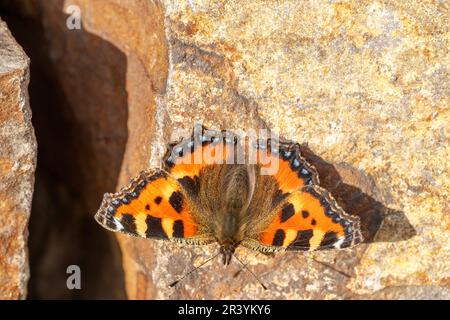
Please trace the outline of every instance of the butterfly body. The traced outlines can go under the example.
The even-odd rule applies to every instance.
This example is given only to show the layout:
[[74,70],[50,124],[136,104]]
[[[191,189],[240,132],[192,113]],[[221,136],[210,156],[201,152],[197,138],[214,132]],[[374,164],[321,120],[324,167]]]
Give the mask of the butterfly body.
[[[202,128],[185,141],[171,145],[164,158],[164,168],[144,171],[126,187],[114,194],[106,194],[100,208],[95,217],[100,224],[110,230],[148,238],[164,239],[189,244],[200,245],[218,242],[225,266],[229,264],[237,246],[241,245],[260,252],[274,252],[288,250],[342,249],[363,241],[358,218],[347,215],[329,193],[318,185],[318,176],[314,168],[301,157],[298,144],[287,142],[269,140],[252,147],[240,142],[236,137],[220,131],[210,131]],[[252,149],[256,155],[254,162],[239,162],[239,150]],[[271,174],[265,174],[264,170],[275,164]]]

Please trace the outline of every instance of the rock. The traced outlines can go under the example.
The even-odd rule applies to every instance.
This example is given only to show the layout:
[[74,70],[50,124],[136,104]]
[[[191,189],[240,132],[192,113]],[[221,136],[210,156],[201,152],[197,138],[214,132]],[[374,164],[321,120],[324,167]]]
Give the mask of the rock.
[[[289,253],[268,257],[243,250],[236,252],[268,287],[266,291],[245,271],[233,276],[240,266],[236,261],[226,269],[217,259],[188,277],[174,289],[167,285],[215,253],[217,246],[191,247],[119,235],[128,298],[137,299],[166,298],[259,299],[389,299],[412,298],[449,299],[450,243],[448,151],[448,84],[445,8],[439,4],[391,1],[332,2],[260,1],[160,1],[105,0],[100,3],[86,0],[42,1],[43,19],[60,82],[75,124],[71,129],[81,138],[73,140],[79,164],[68,171],[85,204],[79,211],[91,218],[100,203],[101,193],[111,191],[119,170],[118,189],[142,169],[159,165],[166,144],[188,133],[197,120],[209,127],[233,129],[269,128],[286,138],[305,144],[304,153],[318,169],[322,183],[348,212],[361,217],[366,243],[356,248],[337,252]],[[61,14],[70,5],[79,5],[83,29],[68,31]],[[116,51],[124,56],[111,60],[110,53]],[[98,68],[102,61],[117,68]]]
[[437,4],[419,5],[394,1],[380,2],[337,3],[326,1],[310,2],[178,1],[166,0],[160,4],[137,1],[105,1],[101,9],[90,1],[69,1],[81,7],[84,25],[88,31],[109,40],[127,54],[128,127],[129,135],[118,187],[124,186],[130,178],[149,165],[158,166],[166,143],[187,133],[197,120],[212,128],[244,129],[254,127],[269,128],[289,139],[308,144],[308,157],[319,169],[322,185],[328,187],[347,211],[362,218],[367,243],[352,250],[306,254],[285,253],[271,258],[241,250],[237,252],[270,289],[266,291],[245,271],[234,277],[239,264],[224,268],[217,260],[199,270],[172,289],[166,286],[218,250],[215,246],[200,248],[182,247],[175,244],[119,236],[123,257],[128,296],[133,299],[152,298],[196,298],[233,299],[254,298],[306,299],[373,298],[447,298],[450,268],[448,197],[449,181],[447,164],[449,135],[445,129],[449,121],[446,58],[445,9]]
[[14,39],[4,22],[0,19],[0,159],[0,299],[24,299],[27,294],[27,284],[29,276],[28,253],[27,241],[28,237],[28,228],[34,184],[34,175],[36,164],[36,155],[37,149],[31,117],[28,94],[29,72],[29,59],[22,49]]
[[[250,276],[236,281],[229,276],[233,273],[214,264],[191,277],[174,292],[165,287],[171,265],[179,266],[175,273],[181,274],[191,267],[192,263],[207,257],[201,249],[187,252],[177,249],[169,256],[166,244],[158,244],[155,275],[159,297],[264,298],[356,298],[360,297],[395,298],[424,298],[427,285],[430,298],[449,298],[448,291],[438,289],[449,285],[450,266],[448,189],[450,180],[447,167],[449,133],[445,130],[449,120],[448,105],[448,74],[446,63],[445,9],[437,4],[418,6],[413,3],[383,2],[334,3],[326,1],[310,2],[254,2],[230,1],[225,4],[217,2],[173,1],[164,1],[171,67],[166,94],[162,100],[172,121],[171,126],[187,128],[200,118],[209,126],[243,127],[240,117],[255,109],[256,117],[287,138],[308,144],[309,148],[329,163],[350,166],[372,181],[372,185],[353,178],[354,174],[342,174],[349,185],[361,190],[373,205],[365,210],[376,209],[385,219],[373,242],[349,252],[323,252],[312,255],[350,273],[351,277],[347,278],[306,258],[311,255],[286,254],[269,261],[264,258],[252,259],[251,266],[270,287],[265,293]],[[354,207],[363,201],[354,199]]]
[[[81,140],[87,144],[95,143],[88,151],[97,159],[91,159],[88,163],[80,162],[79,169],[83,174],[81,180],[78,173],[72,178],[84,182],[79,190],[85,196],[88,204],[83,210],[90,223],[95,225],[99,233],[108,233],[93,221],[93,215],[98,207],[103,193],[114,189],[115,183],[119,177],[118,185],[122,185],[136,172],[148,166],[156,122],[155,121],[156,96],[165,90],[165,83],[168,70],[167,51],[163,26],[163,8],[156,3],[144,1],[112,1],[92,2],[90,1],[70,1],[42,2],[46,31],[50,40],[51,55],[59,69],[58,73],[65,95],[70,98],[69,109],[73,111],[80,129],[88,135]],[[148,279],[139,275],[131,259],[124,258],[124,263],[126,284],[130,297],[134,297],[135,284],[143,281],[146,286]],[[80,9],[82,20],[82,29],[68,31],[65,24],[68,15],[61,19],[61,12],[68,12],[70,5],[76,5]],[[125,245],[126,239],[120,243],[124,257],[134,244]],[[84,155],[85,148],[79,146],[80,155]],[[142,249],[139,253],[142,260],[146,251]],[[109,273],[110,279],[118,277]],[[69,79],[66,74],[76,75]],[[65,34],[58,38],[53,35]],[[153,296],[148,289],[148,297]],[[147,248],[151,249],[151,244],[147,244]],[[105,275],[104,280],[109,281]]]
[[[12,19],[11,25],[15,25],[16,32],[29,52],[32,61],[30,90],[36,133],[40,149],[36,181],[36,188],[30,230],[30,258],[31,264],[30,299],[125,299],[125,292],[120,251],[114,235],[99,227],[92,218],[104,191],[114,189],[121,166],[127,139],[127,106],[126,75],[127,61],[124,53],[108,41],[84,29],[68,29],[66,22],[70,16],[66,12],[63,1],[39,1],[39,20],[32,22]],[[69,290],[66,284],[68,276],[66,270],[72,264],[81,268],[81,290]]]

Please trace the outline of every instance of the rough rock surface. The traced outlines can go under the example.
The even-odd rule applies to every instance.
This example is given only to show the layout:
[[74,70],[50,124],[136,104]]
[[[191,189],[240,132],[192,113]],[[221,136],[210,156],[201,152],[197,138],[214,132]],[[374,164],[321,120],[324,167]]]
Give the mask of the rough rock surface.
[[0,300],[7,299],[22,299],[26,297],[29,274],[27,241],[28,235],[28,228],[34,184],[34,175],[36,163],[36,143],[33,128],[31,122],[31,113],[28,96],[29,70],[29,60],[27,56],[13,38],[5,23],[0,19]]
[[[449,221],[448,132],[448,83],[446,43],[445,5],[428,2],[369,1],[349,2],[307,1],[165,1],[160,4],[154,2],[110,0],[103,3],[101,16],[96,6],[87,1],[70,1],[81,5],[86,29],[110,40],[127,53],[128,62],[127,79],[140,78],[140,87],[127,85],[129,96],[128,140],[119,187],[148,164],[158,166],[165,143],[181,135],[198,120],[213,128],[230,128],[269,127],[289,139],[308,144],[310,160],[318,165],[323,185],[328,186],[348,212],[361,216],[368,243],[348,251],[307,254],[287,253],[270,258],[240,250],[242,257],[269,288],[266,292],[245,272],[234,278],[237,263],[225,269],[218,260],[203,268],[172,290],[166,285],[212,254],[218,248],[181,248],[177,245],[118,236],[123,252],[128,295],[132,298],[420,298],[449,298],[450,260]],[[115,17],[114,30],[108,27]],[[326,267],[315,259],[331,265]]]
[[[166,285],[217,251],[216,247],[195,248],[119,235],[128,296],[135,299],[154,298],[236,298],[324,299],[357,298],[395,299],[404,298],[449,298],[450,275],[449,154],[449,103],[446,4],[432,1],[207,1],[81,0],[66,0],[63,7],[73,4],[80,6],[84,32],[108,41],[125,54],[128,137],[117,188],[125,185],[130,178],[149,166],[158,166],[166,143],[181,136],[198,120],[213,128],[244,129],[254,127],[270,128],[286,138],[308,144],[304,154],[318,167],[322,184],[330,189],[343,207],[350,213],[361,216],[367,243],[350,250],[307,254],[287,253],[271,258],[241,250],[237,252],[270,289],[265,291],[245,272],[233,277],[239,266],[236,262],[226,268],[217,260],[190,276],[173,290]],[[103,96],[93,87],[85,103]],[[92,121],[96,114],[84,109]],[[74,97],[86,95],[80,89]],[[81,124],[87,115],[79,113]],[[115,179],[106,173],[102,176]]]
[[[86,194],[89,198],[89,207],[84,208],[84,212],[98,232],[106,232],[93,220],[93,216],[99,205],[103,193],[114,189],[114,185],[106,185],[102,180],[114,181],[119,177],[118,185],[122,186],[136,173],[148,166],[155,129],[156,97],[165,90],[165,83],[168,71],[168,57],[163,24],[164,17],[162,7],[150,1],[125,1],[113,0],[99,1],[59,1],[43,5],[44,12],[48,12],[45,17],[45,21],[50,39],[56,24],[58,29],[64,29],[65,20],[60,19],[57,10],[68,12],[69,5],[77,5],[80,9],[82,20],[82,29],[68,32],[69,37],[74,39],[71,45],[65,46],[64,41],[58,40],[53,43],[54,57],[64,56],[64,69],[58,72],[62,78],[69,72],[83,76],[76,63],[85,62],[86,69],[93,71],[85,80],[92,83],[92,87],[82,85],[77,78],[63,79],[66,95],[79,102],[71,102],[70,107],[75,113],[78,106],[83,106],[83,112],[77,112],[78,121],[93,134],[98,135],[98,128],[92,124],[102,124],[107,117],[112,121],[99,131],[104,135],[98,137],[100,142],[104,141],[102,153],[97,145],[93,150],[101,159],[101,167],[92,167],[86,171],[87,183],[92,184],[90,192]],[[146,252],[151,252],[151,244],[146,244],[145,248],[138,247],[140,252],[128,258],[133,247],[137,242],[133,239],[123,238],[119,243],[122,248],[127,290],[130,297],[151,298],[156,294],[151,292],[149,277],[138,272],[141,265],[137,259],[152,264],[153,254],[146,256]],[[102,70],[95,64],[88,65],[90,61],[106,50],[110,56],[114,51],[121,53],[122,61],[110,62],[116,68]],[[85,40],[77,39],[81,33],[88,38],[97,38],[96,42],[102,44],[90,49],[84,46]],[[114,158],[119,167],[114,166],[114,170],[106,170],[110,160]],[[120,104],[116,99],[118,90],[124,91],[125,96],[120,96]],[[121,148],[113,147],[119,140],[127,143]],[[98,85],[104,85],[110,89],[98,92]],[[88,173],[102,171],[102,176],[94,177]],[[109,61],[108,57],[98,57],[102,61]],[[116,77],[113,85],[109,77]],[[77,53],[73,53],[73,47],[78,48]],[[93,84],[92,78],[99,80]],[[116,170],[121,169],[120,177]]]
[[[250,260],[251,266],[270,288],[264,292],[247,274],[231,280],[232,271],[213,264],[189,279],[175,291],[166,290],[165,283],[175,274],[165,270],[176,265],[175,273],[181,274],[207,256],[201,251],[168,250],[164,244],[157,244],[154,280],[158,289],[157,297],[274,298],[449,298],[450,272],[449,157],[450,153],[448,124],[450,119],[447,39],[448,27],[446,20],[448,5],[441,2],[401,1],[168,1],[164,2],[171,71],[163,103],[174,128],[191,126],[194,120],[203,120],[209,126],[243,127],[246,123],[240,119],[253,111],[257,118],[287,138],[304,143],[327,163],[338,164],[335,171],[319,170],[323,184],[334,188],[333,174],[338,173],[346,186],[333,191],[347,211],[362,216],[370,243],[346,252],[323,252],[305,255],[291,253],[272,259],[259,257]],[[307,258],[312,256],[352,275],[346,277]],[[369,232],[379,223],[380,228],[375,236]]]

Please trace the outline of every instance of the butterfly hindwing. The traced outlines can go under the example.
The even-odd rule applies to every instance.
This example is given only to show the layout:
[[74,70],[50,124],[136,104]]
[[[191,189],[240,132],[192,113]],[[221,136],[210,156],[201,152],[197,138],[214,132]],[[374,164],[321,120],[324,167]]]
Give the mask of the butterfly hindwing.
[[263,251],[292,250],[306,250],[339,249],[349,247],[362,241],[362,237],[358,217],[350,216],[343,211],[328,192],[319,186],[306,186],[294,192],[293,192],[280,204],[274,212],[272,220],[260,234],[258,240],[262,245],[260,249]]
[[173,178],[163,171],[157,170],[151,170],[142,173],[135,179],[131,182],[129,186],[114,194],[105,194],[102,204],[95,217],[98,222],[106,228],[110,230],[123,232],[127,234],[148,238],[170,239],[173,240],[194,238],[198,236],[198,226],[195,220],[185,193],[180,184]]

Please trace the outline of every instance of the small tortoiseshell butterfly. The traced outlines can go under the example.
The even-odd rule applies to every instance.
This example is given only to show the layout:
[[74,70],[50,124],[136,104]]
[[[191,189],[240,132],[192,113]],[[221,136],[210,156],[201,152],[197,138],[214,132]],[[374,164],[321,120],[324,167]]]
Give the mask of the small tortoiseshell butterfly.
[[[105,194],[100,208],[94,218],[107,229],[141,237],[163,239],[189,244],[200,245],[218,242],[224,265],[229,264],[236,247],[240,245],[264,253],[288,250],[314,250],[347,248],[362,241],[359,218],[346,214],[329,193],[318,185],[318,175],[314,167],[301,156],[299,144],[273,139],[258,140],[253,144],[242,142],[238,136],[225,131],[212,131],[201,128],[188,139],[176,144],[171,144],[163,160],[163,168],[144,171],[125,188],[114,194]],[[238,151],[246,148],[254,152],[256,161],[252,164],[238,163]],[[267,168],[276,161],[278,168],[273,174],[261,174],[263,168]]]

